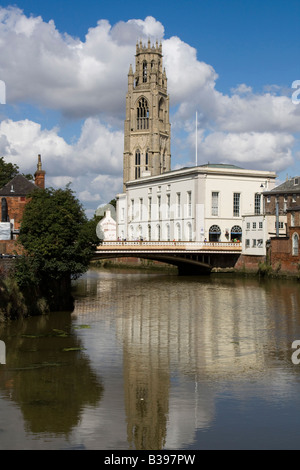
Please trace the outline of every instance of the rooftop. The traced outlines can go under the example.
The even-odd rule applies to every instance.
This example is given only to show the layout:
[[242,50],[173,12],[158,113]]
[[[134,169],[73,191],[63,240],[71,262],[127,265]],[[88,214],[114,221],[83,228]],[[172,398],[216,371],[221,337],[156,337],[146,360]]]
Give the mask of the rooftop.
[[37,186],[22,175],[16,175],[15,177],[0,189],[0,197],[3,196],[3,197],[8,196],[25,196],[30,193],[34,190],[37,189]]
[[292,193],[300,191],[300,176],[296,176],[287,180],[283,183],[271,190],[270,193],[287,192],[292,192]]

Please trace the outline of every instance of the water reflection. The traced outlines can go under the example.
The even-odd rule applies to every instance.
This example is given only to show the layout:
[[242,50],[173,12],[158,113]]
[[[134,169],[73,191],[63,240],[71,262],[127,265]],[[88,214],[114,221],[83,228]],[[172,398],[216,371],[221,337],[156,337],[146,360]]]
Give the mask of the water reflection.
[[[12,323],[6,327],[6,337],[7,355],[6,366],[0,369],[0,388],[2,397],[16,403],[22,413],[27,431],[36,434],[44,433],[57,435],[61,434],[68,435],[74,427],[78,425],[82,408],[88,405],[94,407],[100,402],[103,391],[103,387],[99,379],[90,368],[88,357],[81,352],[81,345],[72,327],[70,314],[59,313],[44,317],[34,318]],[[4,325],[0,331],[3,335]]]
[[[10,428],[17,412],[21,412],[25,432],[18,431],[22,448],[49,448],[50,444],[57,448],[113,449],[151,449],[219,448],[221,442],[226,448],[266,446],[295,443],[300,433],[300,426],[295,417],[300,405],[300,366],[293,365],[291,359],[293,341],[300,338],[300,291],[296,283],[213,277],[185,278],[169,275],[131,273],[123,271],[92,270],[76,282],[76,301],[74,314],[54,314],[0,327],[0,338],[5,340],[7,348],[7,364],[0,367],[0,397],[6,401],[5,416],[11,416],[8,424],[0,417],[0,449],[5,435],[13,434]],[[9,409],[13,404],[15,416]]]
[[[216,400],[229,389],[240,397],[246,397],[249,384],[257,382],[256,392],[266,400],[281,399],[291,392],[287,379],[288,374],[300,374],[291,363],[291,341],[300,336],[299,313],[300,296],[296,284],[266,282],[260,283],[256,280],[187,278],[107,274],[93,279],[93,298],[102,300],[96,309],[98,315],[106,315],[106,322],[115,322],[116,334],[123,351],[124,396],[127,421],[127,439],[130,448],[145,449],[179,448],[193,441],[196,429],[204,429],[211,425],[215,417]],[[81,282],[89,290],[90,278]],[[85,309],[79,299],[76,309]],[[87,308],[93,311],[91,303]]]

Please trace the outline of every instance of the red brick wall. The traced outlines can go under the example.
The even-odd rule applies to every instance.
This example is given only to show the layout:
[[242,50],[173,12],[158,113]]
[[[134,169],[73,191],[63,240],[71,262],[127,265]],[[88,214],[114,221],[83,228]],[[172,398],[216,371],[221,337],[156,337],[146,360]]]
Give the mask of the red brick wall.
[[300,260],[300,256],[294,256],[292,253],[292,241],[293,233],[298,233],[300,239],[300,227],[289,227],[289,237],[283,238],[272,238],[269,253],[270,257],[270,261],[272,268],[276,270],[280,265],[280,270],[284,272],[297,273],[299,272]]
[[257,271],[258,269],[259,263],[262,263],[266,261],[266,257],[262,256],[240,255],[240,256],[236,264],[235,263],[235,268],[239,270],[245,269],[251,271]]
[[16,197],[18,196],[13,197],[9,196],[10,197],[6,197],[8,210],[9,219],[11,220],[14,219],[14,228],[17,230],[21,229],[20,228],[21,222],[25,206],[28,203],[29,199],[24,197]]

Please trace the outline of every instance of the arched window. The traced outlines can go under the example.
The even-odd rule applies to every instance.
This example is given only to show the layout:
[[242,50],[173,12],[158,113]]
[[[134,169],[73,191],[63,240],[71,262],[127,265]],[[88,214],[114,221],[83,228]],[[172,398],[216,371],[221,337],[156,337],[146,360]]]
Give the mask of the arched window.
[[146,83],[147,81],[147,62],[145,61],[143,61],[143,83]]
[[136,179],[140,178],[141,174],[140,166],[141,162],[140,150],[138,149],[135,154],[135,179]]
[[216,225],[212,225],[209,230],[209,241],[215,242],[220,240],[221,232],[221,231],[220,227]]
[[297,233],[294,233],[292,239],[292,255],[294,256],[298,256],[299,254],[299,237]]
[[242,237],[242,228],[239,226],[236,225],[231,228],[231,239],[235,239],[241,241]]
[[137,130],[149,129],[149,112],[148,103],[146,99],[145,98],[141,98],[138,103],[137,110]]

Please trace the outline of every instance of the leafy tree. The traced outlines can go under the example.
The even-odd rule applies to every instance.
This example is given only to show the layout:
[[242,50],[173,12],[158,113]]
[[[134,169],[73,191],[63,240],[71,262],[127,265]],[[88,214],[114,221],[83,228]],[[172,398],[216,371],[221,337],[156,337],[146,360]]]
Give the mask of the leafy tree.
[[55,190],[51,188],[33,191],[30,196],[30,200],[26,206],[24,212],[18,241],[23,246],[26,255],[18,262],[15,275],[19,286],[29,295],[42,296],[46,298],[51,310],[67,309],[71,308],[71,280],[76,278],[87,270],[98,240],[96,233],[96,219],[88,220],[80,203],[67,185],[66,189]]

